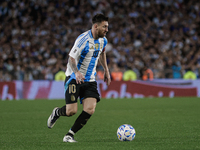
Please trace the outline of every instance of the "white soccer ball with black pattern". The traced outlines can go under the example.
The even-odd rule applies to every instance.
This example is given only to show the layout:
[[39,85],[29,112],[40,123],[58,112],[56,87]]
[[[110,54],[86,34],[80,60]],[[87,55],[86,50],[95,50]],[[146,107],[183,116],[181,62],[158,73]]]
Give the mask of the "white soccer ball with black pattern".
[[117,131],[117,136],[120,141],[132,141],[135,137],[136,133],[135,130],[131,125],[127,124],[124,124],[120,126]]

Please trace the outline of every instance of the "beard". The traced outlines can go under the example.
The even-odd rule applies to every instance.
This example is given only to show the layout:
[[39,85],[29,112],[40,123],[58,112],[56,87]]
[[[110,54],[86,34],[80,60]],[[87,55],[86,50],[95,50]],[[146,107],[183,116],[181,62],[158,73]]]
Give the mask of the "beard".
[[101,38],[105,37],[106,33],[102,31],[99,30],[98,33],[98,37]]

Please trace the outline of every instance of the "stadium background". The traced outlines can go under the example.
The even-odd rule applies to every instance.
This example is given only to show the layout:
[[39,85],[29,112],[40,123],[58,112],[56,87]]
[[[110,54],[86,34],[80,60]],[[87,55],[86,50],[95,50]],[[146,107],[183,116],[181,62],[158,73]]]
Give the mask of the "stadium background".
[[[108,65],[111,74],[112,82],[111,87],[107,89],[102,82],[102,67],[98,64],[97,71],[97,78],[99,85],[99,90],[108,92],[111,91],[108,95],[101,93],[102,97],[157,97],[167,96],[171,97],[178,96],[199,96],[200,55],[200,42],[199,38],[200,34],[200,4],[198,1],[176,0],[141,0],[137,1],[127,0],[123,1],[117,0],[60,0],[53,1],[49,0],[4,0],[0,2],[0,19],[1,23],[0,28],[0,90],[1,99],[12,99],[49,98],[63,98],[62,93],[58,92],[63,90],[62,82],[64,79],[64,73],[68,59],[68,53],[78,35],[91,28],[91,17],[97,13],[103,13],[109,17],[109,31],[107,35],[108,43],[106,48]],[[180,90],[182,87],[189,90],[193,89],[193,93],[181,91],[179,95],[173,88]],[[150,84],[151,89],[149,93],[144,93],[147,84]],[[136,87],[135,84],[142,84],[141,90],[135,92]],[[28,96],[30,92],[34,92],[28,89],[36,89],[34,94],[39,96]],[[165,80],[169,80],[171,84],[167,86]],[[181,81],[183,79],[190,79],[191,83],[185,80]],[[123,88],[115,89],[116,85]],[[48,95],[54,92],[54,97]],[[168,91],[162,91],[167,87]],[[54,86],[59,87],[56,91]],[[125,89],[129,90],[128,95]],[[163,88],[160,92],[159,87]],[[9,94],[13,96],[9,98]]]
[[[1,23],[0,28],[0,81],[23,80],[27,81],[34,80],[55,80],[55,74],[61,71],[65,71],[68,58],[68,53],[78,35],[91,28],[91,17],[95,14],[100,12],[105,14],[110,18],[109,23],[109,31],[107,35],[108,43],[106,50],[107,51],[108,65],[111,72],[124,72],[128,70],[133,70],[136,74],[136,78],[142,80],[146,70],[149,69],[153,72],[153,79],[168,78],[179,79],[184,77],[186,71],[191,71],[195,73],[196,78],[199,78],[200,70],[200,42],[199,38],[200,34],[200,4],[198,1],[176,0],[137,0],[139,1],[127,0],[123,1],[117,0],[57,0],[53,1],[49,0],[4,0],[0,2],[0,19]],[[113,75],[113,80],[123,80],[119,74],[119,79]],[[101,65],[99,65],[97,71],[102,71]]]

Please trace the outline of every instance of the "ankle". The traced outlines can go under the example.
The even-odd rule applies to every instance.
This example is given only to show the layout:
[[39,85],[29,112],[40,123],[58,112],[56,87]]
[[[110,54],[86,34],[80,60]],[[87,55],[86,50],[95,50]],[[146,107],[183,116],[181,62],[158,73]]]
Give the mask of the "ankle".
[[74,135],[75,133],[70,129],[66,135],[68,135],[72,137],[74,137]]

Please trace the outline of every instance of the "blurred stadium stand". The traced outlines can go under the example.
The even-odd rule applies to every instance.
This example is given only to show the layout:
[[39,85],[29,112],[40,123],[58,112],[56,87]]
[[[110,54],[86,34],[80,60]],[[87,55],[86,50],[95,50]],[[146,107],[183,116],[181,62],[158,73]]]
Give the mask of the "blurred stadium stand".
[[[182,78],[187,71],[191,71],[195,73],[198,79],[200,76],[200,1],[176,0],[97,0],[0,0],[0,81],[22,80],[26,81],[33,80],[54,80],[56,72],[65,71],[68,58],[68,53],[72,46],[77,36],[83,32],[91,28],[91,17],[97,13],[103,13],[109,17],[109,33],[107,34],[108,44],[106,48],[108,63],[111,72],[116,63],[123,73],[131,68],[137,75],[137,79],[142,79],[145,66],[152,70],[154,79],[167,78]],[[102,70],[99,64],[97,69]]]

